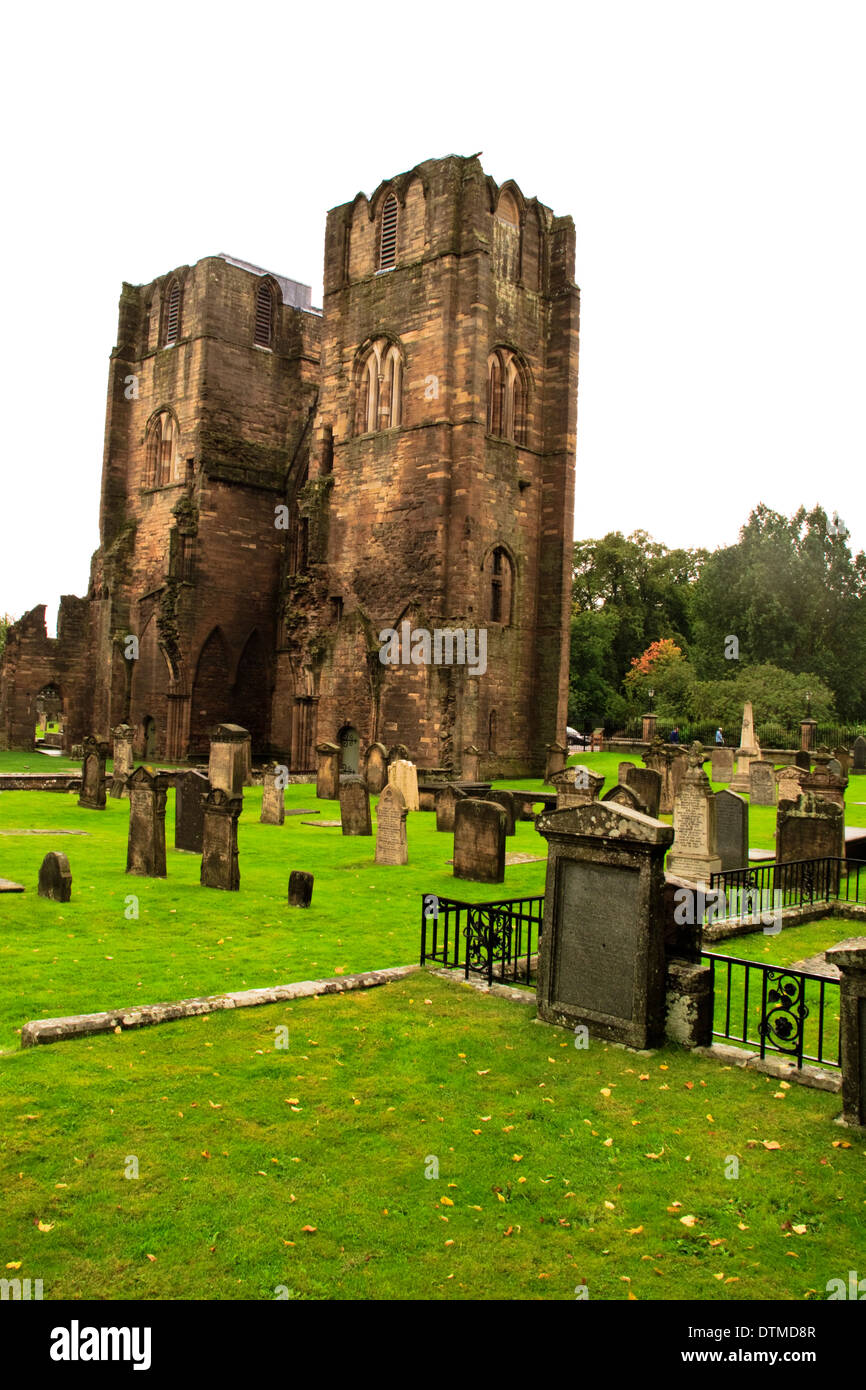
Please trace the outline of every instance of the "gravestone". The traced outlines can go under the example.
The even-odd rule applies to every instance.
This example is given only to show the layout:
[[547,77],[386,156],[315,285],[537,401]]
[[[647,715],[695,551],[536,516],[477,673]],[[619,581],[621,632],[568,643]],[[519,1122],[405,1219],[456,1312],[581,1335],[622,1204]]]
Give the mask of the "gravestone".
[[776,862],[780,864],[827,857],[837,859],[844,856],[844,816],[842,808],[811,792],[804,792],[793,806],[787,803],[778,811],[776,823]]
[[498,883],[504,882],[506,823],[506,813],[496,802],[467,797],[457,803],[455,810],[453,877],[479,882]]
[[667,864],[668,872],[688,880],[709,882],[711,874],[721,870],[721,861],[717,851],[716,806],[708,777],[703,768],[703,745],[694,741],[688,755],[686,774],[674,804],[673,817],[674,840]]
[[107,742],[101,741],[88,734],[83,742],[81,791],[78,800],[78,806],[90,809],[106,809],[105,769],[109,746]]
[[204,814],[203,797],[213,789],[207,777],[195,770],[191,770],[175,778],[175,849],[200,854],[203,848]]
[[382,792],[377,805],[377,819],[375,863],[385,865],[405,865],[408,861],[406,825],[407,810],[403,794],[396,785],[389,784]]
[[407,811],[419,811],[419,800],[417,770],[414,764],[405,759],[398,759],[388,765],[388,782],[398,788],[403,795]]
[[832,775],[840,778],[843,777],[843,767],[841,761],[835,757],[833,757],[827,762],[826,767],[827,771]]
[[553,775],[563,769],[567,763],[567,747],[558,741],[546,744],[546,763],[544,777],[544,783],[549,784]]
[[283,826],[285,817],[284,786],[286,771],[285,766],[271,762],[263,768],[263,782],[262,807],[260,817],[260,823]]
[[363,778],[351,774],[340,777],[339,794],[342,832],[344,836],[372,836],[372,826],[369,795]]
[[389,748],[387,756],[388,765],[397,761],[409,761],[409,751],[407,745],[400,743],[396,743]]
[[230,798],[241,797],[248,775],[251,737],[249,731],[238,725],[227,723],[218,725],[211,737],[208,778],[214,790],[223,790]]
[[795,754],[794,765],[799,769],[811,772],[811,756],[809,752],[805,750],[800,750]]
[[59,852],[49,852],[44,858],[39,870],[38,885],[38,896],[64,903],[71,901],[72,877],[67,856]]
[[721,783],[726,784],[732,781],[734,774],[734,756],[732,748],[721,746],[714,746],[711,753],[711,779],[713,783]]
[[291,907],[310,908],[314,883],[314,874],[303,871],[292,871],[289,876],[288,891],[288,905]]
[[796,765],[783,768],[776,775],[778,802],[787,801],[796,801],[802,793],[802,784],[805,774],[803,769]]
[[813,753],[813,761],[819,766],[826,766],[829,762],[833,755],[828,745],[821,743]]
[[594,773],[584,765],[573,765],[554,775],[550,780],[557,795],[557,809],[570,805],[581,805],[598,799],[600,792],[605,780],[603,776]]
[[498,803],[506,812],[506,835],[512,837],[515,833],[515,821],[516,817],[514,796],[507,790],[491,790],[487,795],[486,799]]
[[840,971],[840,1057],[842,1076],[842,1119],[844,1124],[858,1128],[866,1126],[866,938],[858,938],[830,948],[826,952],[826,961]]
[[686,751],[670,745],[665,745],[660,738],[656,738],[642,757],[647,768],[658,773],[660,778],[659,814],[672,814],[676,793],[679,788],[687,762]]
[[374,741],[366,751],[364,762],[364,778],[369,794],[377,796],[383,791],[387,784],[388,753],[384,745]]
[[340,761],[341,751],[339,745],[328,741],[324,741],[316,745],[317,761],[317,771],[316,794],[317,798],[322,799],[337,800],[339,795],[340,770]]
[[852,760],[850,770],[859,775],[866,773],[866,739],[861,735],[855,739],[852,750]]
[[[686,749],[682,747],[676,746],[672,749],[671,774],[671,787],[674,800],[678,794],[685,778],[689,765],[689,755]],[[703,744],[700,745],[702,759],[703,757]]]
[[463,748],[462,763],[462,780],[469,782],[474,782],[478,780],[480,757],[480,751],[473,743]]
[[636,770],[637,765],[629,761],[622,761],[618,764],[617,775],[617,783],[624,786],[628,785],[629,775],[632,770]]
[[740,744],[736,752],[737,768],[729,789],[742,794],[750,792],[749,766],[752,760],[761,758],[761,752],[755,731],[753,711],[751,702],[746,702],[742,722]]
[[596,802],[542,814],[535,825],[549,843],[543,929],[540,937],[537,997],[539,1019],[571,1028],[584,1024],[592,1034],[641,1049],[656,1045],[663,1038],[665,1015],[665,958],[663,897],[665,852],[674,835],[669,826],[622,805]]
[[202,886],[228,891],[238,891],[240,882],[237,835],[237,822],[243,808],[243,796],[232,797],[224,789],[216,787],[203,797],[204,824],[201,881]]
[[110,795],[114,799],[122,799],[126,790],[126,782],[134,767],[133,747],[134,730],[130,725],[120,724],[112,730],[113,746],[112,750],[113,772]]
[[643,805],[636,793],[627,785],[620,783],[608,790],[601,798],[601,802],[610,802],[628,807],[643,812]]
[[813,793],[838,806],[844,811],[844,795],[847,785],[847,779],[836,776],[828,770],[827,765],[817,765],[812,773],[803,775],[801,782],[802,791]]
[[770,761],[761,759],[750,760],[749,775],[749,788],[750,804],[754,806],[772,806],[776,804],[776,790],[774,766]]
[[165,811],[169,781],[165,774],[155,774],[142,765],[127,778],[130,805],[126,872],[130,874],[162,878],[166,877]]
[[659,813],[662,782],[661,773],[651,768],[631,765],[627,775],[626,785],[636,794],[640,803],[640,808],[644,813],[652,818],[657,818]]
[[466,794],[453,784],[449,784],[436,792],[435,797],[436,830],[453,834],[455,808],[458,801],[465,798]]
[[748,867],[749,859],[748,828],[749,803],[741,796],[725,788],[714,794],[716,813],[716,847],[723,871]]

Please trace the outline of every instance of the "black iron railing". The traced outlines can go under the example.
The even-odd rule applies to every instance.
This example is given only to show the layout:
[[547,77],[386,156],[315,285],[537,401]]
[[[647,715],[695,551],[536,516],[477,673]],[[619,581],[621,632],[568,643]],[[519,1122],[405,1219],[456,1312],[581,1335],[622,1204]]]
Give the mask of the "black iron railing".
[[866,864],[834,856],[784,863],[770,861],[711,875],[706,915],[708,921],[751,916],[768,911],[832,901],[866,903]]
[[710,964],[714,1006],[713,1037],[759,1049],[762,1058],[770,1051],[794,1058],[799,1068],[806,1061],[834,1067],[840,1066],[839,1031],[840,988],[838,980],[812,973],[704,951],[701,958]]
[[485,977],[489,985],[495,980],[530,983],[534,973],[534,963],[542,927],[544,895],[484,903],[470,903],[425,893],[422,906],[421,964],[433,961],[447,968],[463,969],[465,978],[471,974]]

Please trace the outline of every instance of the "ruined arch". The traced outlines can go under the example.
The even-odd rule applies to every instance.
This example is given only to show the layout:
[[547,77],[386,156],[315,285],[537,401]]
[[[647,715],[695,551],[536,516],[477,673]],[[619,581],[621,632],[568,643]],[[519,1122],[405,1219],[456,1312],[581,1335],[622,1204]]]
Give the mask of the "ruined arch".
[[202,754],[208,752],[210,731],[219,723],[231,722],[231,704],[229,695],[231,676],[231,659],[227,643],[220,627],[215,626],[202,645],[196,665],[191,701],[189,744],[191,753]]
[[271,693],[270,667],[265,646],[257,627],[249,634],[238,661],[231,693],[232,722],[239,724],[250,732],[253,755],[266,753],[269,737]]

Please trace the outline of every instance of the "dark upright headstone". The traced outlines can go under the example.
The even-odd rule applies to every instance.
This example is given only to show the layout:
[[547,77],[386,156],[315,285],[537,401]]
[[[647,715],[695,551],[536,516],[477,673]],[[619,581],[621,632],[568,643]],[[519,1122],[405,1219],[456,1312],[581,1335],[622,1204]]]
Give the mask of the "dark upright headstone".
[[308,908],[311,904],[314,882],[314,874],[303,871],[292,871],[289,876],[288,893],[288,905],[292,907]]
[[465,798],[465,793],[452,784],[448,784],[436,792],[435,797],[436,831],[453,833],[455,808],[458,801]]
[[372,835],[372,826],[369,795],[364,780],[359,776],[350,774],[340,778],[339,793],[342,833],[348,836],[365,836]]
[[859,775],[866,773],[866,739],[861,735],[855,739],[852,750],[852,761],[850,770]]
[[78,801],[79,806],[90,809],[106,809],[105,769],[109,746],[107,742],[101,741],[92,736],[86,736],[83,742],[82,778],[81,789]]
[[799,769],[809,772],[811,771],[811,756],[809,752],[805,750],[800,750],[795,755],[795,766]]
[[748,804],[744,797],[727,789],[715,793],[717,849],[722,871],[748,867]]
[[227,891],[238,891],[240,879],[238,859],[237,822],[243,808],[243,796],[231,797],[223,788],[215,788],[203,797],[204,823],[203,847],[201,870],[201,885]]
[[165,817],[168,783],[166,774],[155,774],[145,766],[141,766],[127,778],[130,807],[126,873],[152,877],[166,877]]
[[486,799],[495,802],[505,810],[506,816],[506,836],[513,836],[515,832],[515,804],[513,795],[508,790],[498,790],[494,789],[488,793]]
[[500,883],[504,881],[506,825],[506,813],[496,802],[467,798],[456,803],[455,814],[453,868],[454,877],[481,882]]
[[387,784],[388,753],[384,745],[378,742],[373,742],[368,749],[365,756],[364,771],[364,777],[368,792],[372,795],[379,795],[384,789]]
[[38,887],[38,896],[64,903],[71,901],[72,878],[67,856],[59,852],[49,852],[45,857],[39,870]]
[[204,817],[203,797],[213,789],[207,777],[195,770],[190,770],[175,779],[175,849],[201,854],[203,849]]
[[635,792],[641,805],[643,812],[652,818],[657,818],[659,814],[662,783],[662,776],[657,770],[647,767],[634,766],[627,773],[626,785]]

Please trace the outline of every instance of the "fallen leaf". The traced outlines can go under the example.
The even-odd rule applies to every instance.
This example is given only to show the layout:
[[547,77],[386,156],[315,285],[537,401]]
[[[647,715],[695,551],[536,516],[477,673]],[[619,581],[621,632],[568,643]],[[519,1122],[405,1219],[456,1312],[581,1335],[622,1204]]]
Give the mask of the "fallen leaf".
[[453,1207],[454,1205],[453,1200],[446,1196],[442,1196],[440,1199],[440,1204]]
[[22,1268],[22,1261],[14,1261],[6,1264],[6,1269],[15,1270]]
[[776,1141],[767,1141],[763,1141],[763,1146],[768,1150],[778,1150],[782,1147],[780,1143]]
[[45,1233],[49,1232],[54,1229],[55,1223],[46,1223],[40,1220],[37,1223],[39,1231]]
[[694,1226],[697,1222],[697,1218],[692,1215],[687,1215],[680,1218],[681,1223],[690,1228]]
[[644,1227],[641,1225],[635,1228],[631,1228],[627,1229],[627,1234],[634,1235],[643,1233]]
[[315,1226],[310,1225],[306,1225],[302,1227],[302,1233],[316,1233],[317,1229]]
[[156,1262],[157,1257],[152,1254],[147,1254],[146,1257],[150,1262]]

